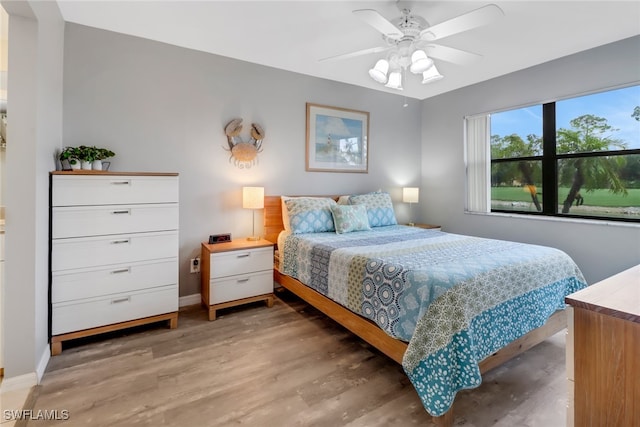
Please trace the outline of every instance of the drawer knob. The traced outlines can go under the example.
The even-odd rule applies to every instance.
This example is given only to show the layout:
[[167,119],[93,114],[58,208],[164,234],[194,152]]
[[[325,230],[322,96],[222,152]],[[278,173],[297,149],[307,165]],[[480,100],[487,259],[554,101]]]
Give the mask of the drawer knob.
[[123,297],[125,298],[120,298],[111,300],[111,304],[116,304],[125,302],[129,302],[130,301],[130,297]]
[[250,253],[247,253],[243,254],[237,255],[237,258],[245,258],[250,256]]
[[124,268],[126,269],[121,269],[112,271],[111,274],[115,274],[128,273],[131,271],[130,268]]
[[112,211],[112,214],[130,214],[131,212],[131,210],[120,210],[116,211]]
[[131,183],[131,181],[111,181],[111,184],[114,185],[130,185]]
[[238,278],[237,283],[244,283],[249,281],[251,279],[247,278],[242,278],[244,279],[239,279]]

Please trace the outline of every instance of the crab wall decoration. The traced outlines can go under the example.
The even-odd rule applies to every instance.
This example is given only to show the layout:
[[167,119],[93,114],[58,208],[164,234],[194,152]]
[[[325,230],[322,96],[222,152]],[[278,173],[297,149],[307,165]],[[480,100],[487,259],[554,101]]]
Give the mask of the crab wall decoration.
[[227,136],[230,155],[229,161],[233,161],[234,165],[241,169],[246,168],[250,168],[258,162],[257,157],[258,153],[262,152],[262,141],[265,135],[262,127],[258,124],[252,123],[250,133],[251,137],[249,141],[245,141],[239,136],[243,127],[241,118],[236,118],[229,122],[225,127],[225,133]]

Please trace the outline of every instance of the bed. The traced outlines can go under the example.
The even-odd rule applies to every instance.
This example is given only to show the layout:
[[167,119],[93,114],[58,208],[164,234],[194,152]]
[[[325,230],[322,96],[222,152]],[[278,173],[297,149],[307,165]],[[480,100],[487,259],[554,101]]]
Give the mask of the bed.
[[337,197],[317,197],[282,198],[278,196],[265,196],[265,237],[278,245],[278,260],[274,269],[274,280],[402,365],[426,409],[438,425],[453,425],[452,405],[457,391],[480,386],[482,374],[566,327],[563,297],[587,285],[579,269],[567,254],[554,248],[466,236],[399,225],[395,221],[390,197],[385,192],[347,197],[344,208],[336,204]]

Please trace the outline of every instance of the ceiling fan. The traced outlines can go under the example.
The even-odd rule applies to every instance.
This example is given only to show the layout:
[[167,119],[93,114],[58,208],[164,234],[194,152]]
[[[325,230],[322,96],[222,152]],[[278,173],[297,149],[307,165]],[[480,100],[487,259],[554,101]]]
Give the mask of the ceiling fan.
[[321,59],[320,61],[330,61],[341,60],[369,54],[387,52],[386,58],[379,60],[369,73],[374,80],[391,88],[402,90],[402,73],[406,73],[407,68],[414,74],[423,74],[423,84],[439,80],[443,77],[436,68],[432,58],[460,65],[468,65],[481,59],[482,55],[433,43],[435,41],[456,34],[490,24],[505,14],[496,4],[489,4],[432,26],[422,17],[411,13],[410,8],[402,6],[404,2],[397,1],[397,5],[401,12],[401,16],[390,21],[374,9],[361,9],[352,11],[355,15],[381,33],[384,41],[384,45]]

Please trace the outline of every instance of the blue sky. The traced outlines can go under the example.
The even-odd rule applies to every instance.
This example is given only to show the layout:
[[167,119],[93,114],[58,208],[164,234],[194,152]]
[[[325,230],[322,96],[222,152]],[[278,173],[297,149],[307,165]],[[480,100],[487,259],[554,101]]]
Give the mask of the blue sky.
[[[601,117],[606,118],[609,125],[619,130],[609,135],[613,138],[620,139],[628,143],[628,149],[640,149],[640,122],[631,117],[635,107],[640,105],[640,85],[564,100],[556,102],[556,119],[558,128],[570,128],[570,120],[585,114],[591,114]],[[515,133],[524,138],[530,134],[542,135],[542,105],[537,105],[520,109],[491,114],[491,134],[504,136]]]

